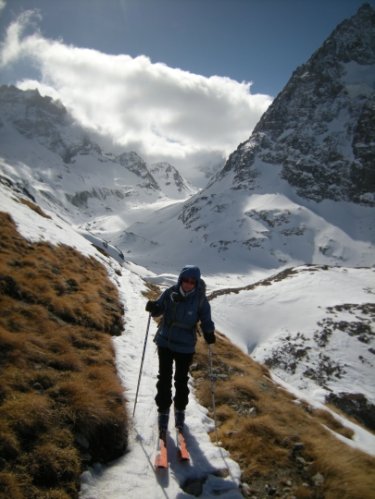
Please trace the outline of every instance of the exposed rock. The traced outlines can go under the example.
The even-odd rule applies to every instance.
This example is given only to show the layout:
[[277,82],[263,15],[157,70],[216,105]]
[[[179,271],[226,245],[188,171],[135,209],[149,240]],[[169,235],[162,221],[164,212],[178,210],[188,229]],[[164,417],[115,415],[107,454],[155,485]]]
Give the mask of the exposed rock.
[[369,402],[362,393],[348,393],[343,392],[336,394],[331,392],[326,398],[326,402],[331,403],[350,416],[352,416],[365,426],[372,431],[375,431],[375,405]]
[[315,486],[317,487],[321,487],[324,483],[324,478],[322,474],[318,473],[316,473],[312,478],[312,480]]

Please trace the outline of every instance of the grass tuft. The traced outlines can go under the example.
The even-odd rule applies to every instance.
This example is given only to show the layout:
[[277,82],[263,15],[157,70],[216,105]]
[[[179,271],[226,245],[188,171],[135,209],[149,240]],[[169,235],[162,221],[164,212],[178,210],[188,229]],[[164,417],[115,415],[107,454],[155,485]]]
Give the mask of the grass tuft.
[[28,199],[26,198],[19,198],[18,201],[23,204],[27,206],[31,209],[37,213],[41,216],[45,218],[51,219],[51,217],[44,212],[39,206]]
[[22,485],[19,481],[19,479],[15,473],[7,472],[0,472],[0,497],[12,499],[24,499],[25,496],[22,490]]

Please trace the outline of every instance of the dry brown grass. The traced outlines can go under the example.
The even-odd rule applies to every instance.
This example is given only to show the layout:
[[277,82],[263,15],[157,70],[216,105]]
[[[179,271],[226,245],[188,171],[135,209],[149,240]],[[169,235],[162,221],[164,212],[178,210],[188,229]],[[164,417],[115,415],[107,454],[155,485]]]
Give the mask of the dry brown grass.
[[105,269],[94,258],[86,258],[70,247],[30,242],[21,237],[9,215],[0,212],[0,491],[0,497],[15,498],[62,499],[78,497],[80,473],[87,464],[94,461],[106,462],[121,455],[127,447],[127,420],[122,389],[116,373],[111,335],[121,333],[123,311],[116,288],[109,280]]
[[26,205],[27,206],[31,209],[37,213],[41,216],[45,218],[51,219],[51,217],[44,212],[39,206],[30,200],[26,198],[19,198],[18,201],[22,204]]
[[[258,364],[233,345],[223,335],[217,334],[218,339],[213,349],[213,370],[215,377],[215,394],[218,435],[223,447],[230,451],[231,456],[241,465],[244,496],[262,498],[271,496],[287,498],[332,499],[373,499],[375,487],[375,459],[342,443],[323,426],[350,438],[352,431],[344,427],[326,411],[315,410],[306,403],[302,403],[272,381],[266,368]],[[199,340],[192,373],[195,381],[196,393],[201,403],[207,407],[211,407],[211,389],[208,374],[207,348],[203,340]]]

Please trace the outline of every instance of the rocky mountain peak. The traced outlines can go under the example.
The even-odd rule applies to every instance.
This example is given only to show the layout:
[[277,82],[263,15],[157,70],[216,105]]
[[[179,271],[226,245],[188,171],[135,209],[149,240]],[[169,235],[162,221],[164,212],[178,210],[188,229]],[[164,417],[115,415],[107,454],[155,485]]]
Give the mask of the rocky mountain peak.
[[24,109],[24,114],[34,113],[46,119],[48,116],[53,117],[53,119],[61,122],[67,115],[66,109],[59,101],[55,101],[48,96],[42,97],[37,89],[23,91],[12,85],[0,85],[0,101],[2,108],[2,114],[9,118],[12,116],[16,116],[21,107]]
[[115,161],[122,165],[128,170],[143,180],[143,186],[151,189],[158,190],[160,189],[155,179],[149,170],[145,161],[134,151],[129,151],[121,154],[115,158]]
[[101,154],[100,147],[91,141],[85,131],[78,126],[61,102],[46,96],[41,96],[37,89],[24,91],[12,86],[0,86],[0,103],[2,111],[2,123],[4,127],[7,122],[26,138],[35,140],[50,151],[59,155],[65,164],[73,163],[77,154],[87,154],[94,151]]
[[265,165],[280,165],[280,176],[294,187],[299,196],[317,201],[325,199],[342,200],[375,206],[375,173],[374,169],[375,141],[375,10],[365,3],[353,17],[341,23],[306,63],[296,69],[286,86],[277,97],[256,126],[250,139],[239,146],[229,159],[216,180],[223,178],[228,172],[234,172],[232,188],[253,190],[260,186],[256,181]]
[[193,193],[193,189],[174,166],[167,162],[163,161],[155,163],[150,166],[150,171],[160,186],[163,192],[167,194],[172,198],[179,197],[185,197]]
[[374,28],[375,20],[375,10],[367,3],[360,7],[356,15],[349,19],[344,21],[336,28],[332,34],[326,41],[321,50],[325,49],[325,45],[335,44],[336,58],[344,63],[354,61],[361,65],[374,64],[375,62]]

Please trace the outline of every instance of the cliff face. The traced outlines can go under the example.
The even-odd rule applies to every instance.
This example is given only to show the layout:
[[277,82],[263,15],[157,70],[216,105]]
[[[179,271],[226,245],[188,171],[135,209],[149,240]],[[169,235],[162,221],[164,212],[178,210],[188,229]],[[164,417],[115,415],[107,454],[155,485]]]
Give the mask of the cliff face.
[[261,119],[249,140],[242,144],[231,156],[218,178],[223,178],[229,171],[234,171],[233,189],[256,189],[258,184],[255,180],[263,163],[281,166],[281,177],[293,187],[299,196],[319,201],[326,199],[351,201],[357,203],[375,205],[375,30],[375,12],[369,5],[363,5],[356,15],[340,24],[325,42],[306,63],[296,70],[287,84]]

